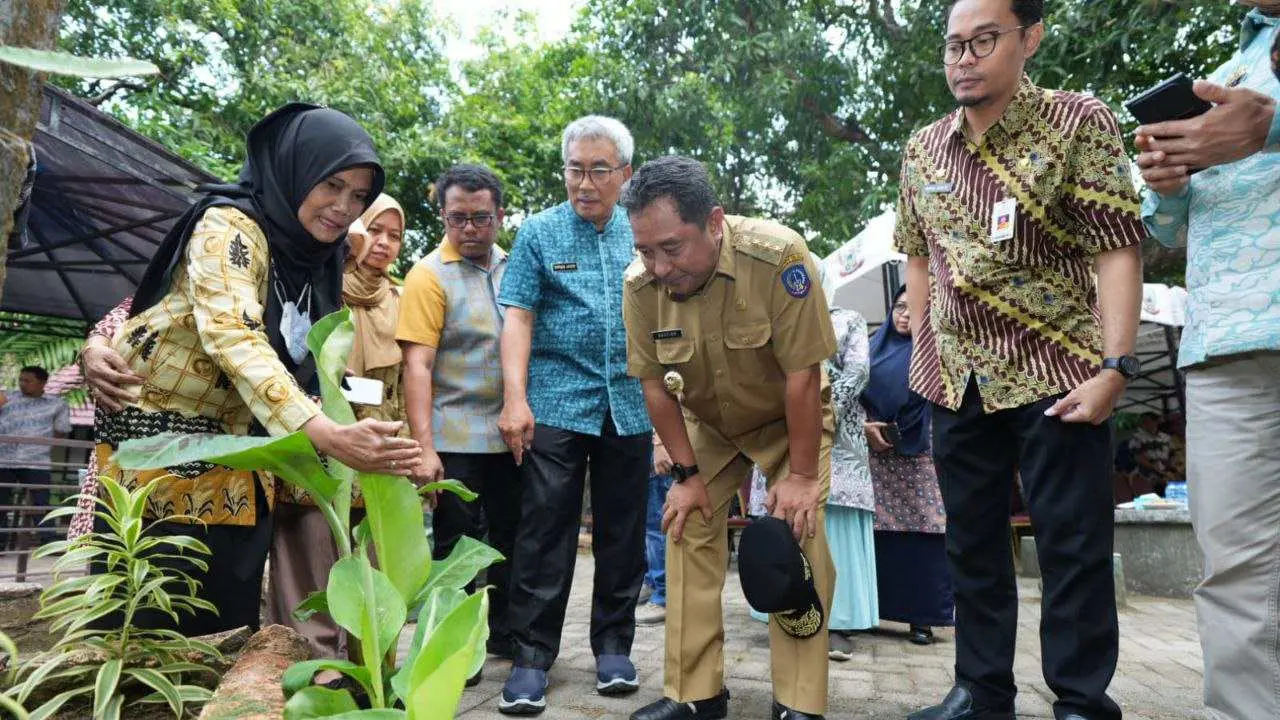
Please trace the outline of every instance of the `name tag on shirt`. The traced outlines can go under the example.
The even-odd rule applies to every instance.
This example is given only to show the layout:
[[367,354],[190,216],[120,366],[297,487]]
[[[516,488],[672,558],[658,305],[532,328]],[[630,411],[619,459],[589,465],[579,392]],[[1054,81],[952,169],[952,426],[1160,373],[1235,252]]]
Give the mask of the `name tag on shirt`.
[[992,212],[990,241],[995,242],[1002,242],[1013,238],[1017,207],[1016,199],[1008,198],[994,204]]
[[575,262],[562,262],[553,264],[552,269],[556,272],[573,272],[578,270],[578,264]]
[[949,194],[955,191],[953,182],[935,182],[929,183],[923,186],[922,191],[926,194]]
[[651,332],[651,336],[654,341],[661,340],[675,339],[683,337],[683,330],[678,328],[676,329],[672,329],[660,330]]

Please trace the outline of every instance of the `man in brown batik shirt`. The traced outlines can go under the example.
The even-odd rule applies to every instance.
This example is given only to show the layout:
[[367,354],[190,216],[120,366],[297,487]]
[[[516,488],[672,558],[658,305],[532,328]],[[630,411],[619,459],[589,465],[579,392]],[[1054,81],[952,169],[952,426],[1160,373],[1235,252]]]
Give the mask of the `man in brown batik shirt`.
[[908,258],[907,285],[915,341],[910,387],[932,403],[934,457],[948,518],[947,549],[956,591],[956,686],[941,703],[913,714],[911,720],[1013,720],[1015,691],[1013,675],[1017,604],[1009,535],[1008,503],[1016,470],[1024,483],[1043,574],[1044,604],[1041,634],[1045,678],[1058,695],[1054,713],[1059,720],[1120,720],[1120,708],[1105,694],[1118,658],[1118,633],[1112,574],[1111,431],[1106,421],[1138,364],[1132,355],[1141,301],[1140,241],[1145,237],[1130,167],[1114,116],[1104,104],[1085,95],[1037,88],[1022,72],[1043,36],[1043,0],[961,0],[952,4],[942,56],[957,110],[915,134],[905,150],[895,239]]

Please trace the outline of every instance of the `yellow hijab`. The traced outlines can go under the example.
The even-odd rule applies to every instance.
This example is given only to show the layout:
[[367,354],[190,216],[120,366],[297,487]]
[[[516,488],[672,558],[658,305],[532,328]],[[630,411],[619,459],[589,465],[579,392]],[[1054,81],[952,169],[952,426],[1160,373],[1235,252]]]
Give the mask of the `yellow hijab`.
[[366,229],[384,212],[393,211],[400,216],[402,226],[406,225],[404,211],[396,199],[381,193],[352,227],[348,235],[351,246],[343,278],[343,303],[350,308],[355,328],[355,339],[348,366],[357,375],[364,375],[368,370],[398,365],[403,358],[395,337],[398,315],[398,299],[393,290],[387,273],[364,266],[363,261],[373,247]]

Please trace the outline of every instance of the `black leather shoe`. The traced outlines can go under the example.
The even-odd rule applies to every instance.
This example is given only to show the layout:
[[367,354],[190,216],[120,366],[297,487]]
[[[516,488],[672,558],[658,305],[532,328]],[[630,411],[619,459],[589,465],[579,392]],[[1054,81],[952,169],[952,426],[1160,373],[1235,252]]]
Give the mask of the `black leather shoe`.
[[979,720],[974,710],[974,705],[972,696],[966,688],[957,685],[953,687],[941,703],[915,712],[907,716],[907,720]]
[[910,643],[917,645],[926,646],[932,644],[934,640],[934,636],[930,627],[913,625],[910,628],[910,633],[908,639]]
[[772,705],[772,711],[771,716],[773,720],[825,720],[824,716],[805,713],[784,706],[775,699]]
[[467,679],[465,683],[465,688],[471,688],[479,685],[483,678],[483,668],[477,671],[474,675]]
[[630,716],[630,720],[684,720],[688,719],[709,720],[719,720],[727,717],[729,694],[725,688],[718,696],[704,700],[681,703],[665,697],[639,709]]

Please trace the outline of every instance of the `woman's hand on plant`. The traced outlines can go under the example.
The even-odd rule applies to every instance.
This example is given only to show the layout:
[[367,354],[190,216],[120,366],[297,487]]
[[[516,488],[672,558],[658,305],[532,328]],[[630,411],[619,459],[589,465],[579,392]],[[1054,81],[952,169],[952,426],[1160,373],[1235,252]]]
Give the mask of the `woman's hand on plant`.
[[352,425],[339,425],[323,415],[317,415],[304,425],[304,431],[318,451],[333,458],[358,471],[412,477],[419,473],[421,447],[417,441],[396,436],[402,426],[403,422],[388,422],[366,419]]
[[145,378],[133,372],[129,365],[121,355],[104,343],[91,341],[81,351],[81,362],[82,372],[97,404],[111,412],[117,412],[123,409],[124,405],[136,400],[136,395],[127,387],[131,385],[139,385],[144,382]]

